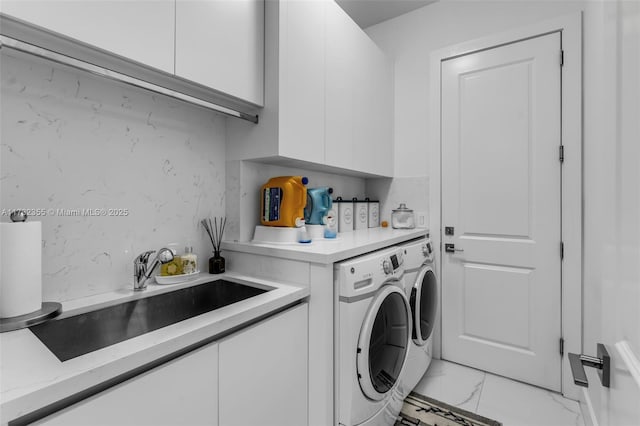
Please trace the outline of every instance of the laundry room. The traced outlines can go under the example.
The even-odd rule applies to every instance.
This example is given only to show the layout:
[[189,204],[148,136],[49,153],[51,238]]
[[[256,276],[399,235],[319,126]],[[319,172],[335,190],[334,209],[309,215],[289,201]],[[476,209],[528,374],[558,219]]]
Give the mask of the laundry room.
[[640,419],[640,113],[640,0],[91,0],[0,0],[0,425],[218,425],[222,426],[551,425],[639,425]]

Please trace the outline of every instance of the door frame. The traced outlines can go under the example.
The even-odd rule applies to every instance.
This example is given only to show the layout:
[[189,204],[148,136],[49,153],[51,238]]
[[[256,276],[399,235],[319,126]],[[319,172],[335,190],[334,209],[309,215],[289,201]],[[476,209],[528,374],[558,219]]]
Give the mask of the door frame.
[[[441,173],[441,62],[447,59],[512,43],[555,32],[561,32],[561,43],[564,54],[561,87],[561,134],[565,155],[562,167],[561,236],[564,246],[561,279],[561,330],[564,341],[564,353],[562,361],[562,395],[577,400],[581,397],[578,388],[574,386],[567,352],[582,353],[582,226],[583,220],[582,201],[583,197],[582,172],[582,12],[555,18],[494,35],[472,40],[433,51],[430,55],[430,92],[437,95],[430,98],[429,164],[430,170],[429,186],[430,220],[431,237],[434,243],[435,264],[442,272]],[[442,314],[439,310],[439,341],[434,343],[434,354],[440,357],[442,336]],[[442,303],[441,280],[439,294]]]

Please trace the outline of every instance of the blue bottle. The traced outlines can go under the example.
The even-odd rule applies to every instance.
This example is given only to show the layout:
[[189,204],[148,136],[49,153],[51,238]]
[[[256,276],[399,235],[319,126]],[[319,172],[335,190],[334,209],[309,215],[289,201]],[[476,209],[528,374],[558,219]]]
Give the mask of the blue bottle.
[[330,194],[333,194],[333,189],[329,187],[321,187],[317,188],[307,188],[307,202],[304,211],[305,221],[307,225],[323,225],[324,223],[323,219],[328,213],[332,206],[332,200]]

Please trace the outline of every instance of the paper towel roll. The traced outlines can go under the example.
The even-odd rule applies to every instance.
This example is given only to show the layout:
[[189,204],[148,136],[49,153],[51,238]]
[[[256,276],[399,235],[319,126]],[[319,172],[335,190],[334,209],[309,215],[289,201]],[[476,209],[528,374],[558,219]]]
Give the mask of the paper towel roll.
[[27,314],[41,309],[42,297],[42,277],[41,273],[42,241],[41,222],[36,222],[0,223],[0,318],[7,318]]

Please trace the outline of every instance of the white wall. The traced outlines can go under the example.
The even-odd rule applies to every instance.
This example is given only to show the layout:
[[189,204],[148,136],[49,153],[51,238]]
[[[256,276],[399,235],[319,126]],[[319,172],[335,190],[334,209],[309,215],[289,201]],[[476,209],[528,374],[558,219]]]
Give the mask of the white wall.
[[367,181],[367,190],[381,200],[382,219],[389,216],[391,209],[396,208],[398,202],[405,202],[418,213],[426,212],[427,224],[429,219],[428,185],[429,141],[430,53],[435,50],[458,43],[498,33],[510,29],[580,10],[582,2],[564,1],[451,1],[445,0],[427,6],[383,23],[367,28],[366,32],[395,63],[394,72],[394,122],[394,179],[373,179]]
[[429,182],[426,175],[411,177],[383,178],[366,179],[366,190],[367,196],[380,201],[380,220],[391,223],[391,214],[393,209],[397,209],[401,203],[406,204],[408,208],[412,209],[416,218],[416,226],[421,227],[428,227],[429,221],[429,207],[428,198]]
[[[441,1],[366,29],[369,35],[394,62],[395,109],[394,113],[395,177],[392,181],[374,180],[367,182],[367,188],[382,200],[382,216],[393,208],[392,201],[397,193],[405,194],[406,202],[418,212],[425,210],[427,225],[431,214],[429,202],[429,185],[430,107],[430,55],[434,50],[482,37],[488,36],[562,15],[578,12],[581,8],[581,2],[563,1],[475,1]],[[438,332],[434,344],[434,356],[440,357],[440,337]],[[431,229],[431,233],[440,231]]]
[[[502,32],[562,15],[583,11],[583,104],[583,193],[584,197],[583,284],[584,352],[594,355],[596,342],[601,341],[612,346],[618,340],[629,340],[636,354],[640,353],[640,295],[640,205],[640,154],[638,150],[639,131],[638,126],[640,92],[638,88],[640,20],[637,2],[600,0],[586,1],[441,1],[367,29],[369,35],[389,54],[395,58],[395,169],[397,177],[428,175],[429,142],[429,58],[432,51],[443,47]],[[635,424],[619,422],[620,410],[611,408],[625,399],[618,392],[602,393],[598,379],[592,374],[588,391],[601,424]],[[634,399],[638,389],[625,395]]]
[[[1,135],[0,200],[2,209],[50,209],[117,208],[130,210],[126,217],[65,216],[55,213],[31,220],[41,220],[43,232],[43,299],[53,301],[67,300],[108,291],[132,285],[133,259],[142,251],[159,248],[170,242],[191,243],[201,259],[208,258],[209,246],[198,220],[205,217],[225,215],[225,141],[226,119],[200,108],[117,84],[110,81],[29,58],[11,58],[3,48],[1,66]],[[8,216],[1,216],[0,220],[9,221]]]
[[477,38],[494,34],[554,17],[581,10],[582,2],[566,1],[451,1],[444,0],[366,29],[367,33],[395,62],[395,114],[395,176],[399,177],[428,175],[428,159],[429,99],[431,95],[429,89],[429,67],[430,53],[437,49]]

